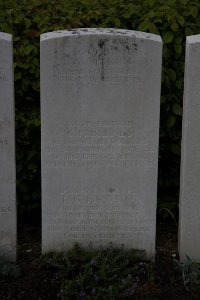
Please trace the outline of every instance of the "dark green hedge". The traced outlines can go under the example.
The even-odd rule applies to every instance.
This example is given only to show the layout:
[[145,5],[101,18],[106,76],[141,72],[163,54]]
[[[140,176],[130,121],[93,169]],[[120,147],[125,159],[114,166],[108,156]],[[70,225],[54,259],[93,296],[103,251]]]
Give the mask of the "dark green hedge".
[[160,138],[159,167],[159,211],[164,218],[169,211],[176,215],[178,202],[179,184],[180,150],[181,135],[182,101],[184,68],[185,36],[200,33],[200,4],[199,0],[120,0],[62,0],[58,1],[52,0],[35,0],[31,1],[25,0],[0,0],[0,31],[12,33],[14,37],[15,94],[16,98],[17,157],[17,190],[19,211],[22,215],[28,211],[33,211],[40,207],[40,138],[39,81],[39,39],[41,33],[62,29],[82,27],[109,27],[124,28],[160,34],[164,41],[163,56],[161,113]]

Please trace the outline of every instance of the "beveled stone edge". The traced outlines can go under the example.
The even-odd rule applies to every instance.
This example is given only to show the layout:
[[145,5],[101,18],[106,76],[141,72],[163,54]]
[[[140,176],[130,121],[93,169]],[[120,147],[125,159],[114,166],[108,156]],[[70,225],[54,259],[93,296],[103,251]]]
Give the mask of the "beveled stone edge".
[[4,40],[7,41],[12,42],[12,35],[8,33],[2,32],[0,32],[0,40]]
[[75,29],[70,29],[57,31],[49,32],[41,34],[40,39],[40,41],[48,40],[49,39],[65,37],[85,35],[85,36],[90,35],[104,35],[113,36],[115,35],[127,37],[133,37],[143,39],[150,40],[158,42],[162,42],[161,36],[159,35],[144,32],[131,30],[122,29],[110,28],[79,28]]

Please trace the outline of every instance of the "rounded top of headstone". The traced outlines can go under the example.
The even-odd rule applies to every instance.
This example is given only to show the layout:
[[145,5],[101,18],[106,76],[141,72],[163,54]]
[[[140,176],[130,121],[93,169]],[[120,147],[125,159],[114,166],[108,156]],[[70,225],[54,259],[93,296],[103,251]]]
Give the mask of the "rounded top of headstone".
[[188,36],[186,37],[187,43],[191,44],[194,43],[199,43],[200,41],[200,34],[198,34],[196,35]]
[[92,35],[108,35],[112,36],[114,35],[128,37],[133,37],[143,39],[148,39],[160,42],[162,41],[161,37],[158,35],[142,32],[138,31],[121,29],[109,28],[78,28],[76,29],[72,29],[56,31],[41,34],[41,41],[56,38],[73,36]]
[[1,40],[12,41],[12,35],[7,33],[1,32],[0,33],[0,38]]

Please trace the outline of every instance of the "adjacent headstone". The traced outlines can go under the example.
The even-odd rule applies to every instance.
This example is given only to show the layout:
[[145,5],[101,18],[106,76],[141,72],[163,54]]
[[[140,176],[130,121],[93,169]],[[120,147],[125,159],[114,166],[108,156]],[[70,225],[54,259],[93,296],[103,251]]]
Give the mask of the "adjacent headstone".
[[96,247],[100,245],[105,246],[112,242],[115,247],[123,244],[127,248],[134,248],[146,251],[147,257],[153,257],[155,249],[156,208],[157,200],[157,176],[159,121],[162,42],[160,36],[140,32],[112,29],[78,29],[46,33],[41,35],[41,109],[42,131],[42,246],[43,252],[51,250],[64,250],[69,248],[76,242],[86,248],[90,242]]
[[181,167],[180,205],[179,220],[179,249],[180,259],[182,260],[186,259],[186,254],[192,259],[200,262],[200,35],[188,36],[186,42],[185,68],[184,89],[183,119],[182,132],[182,144]]
[[16,200],[15,157],[15,131],[14,94],[13,71],[13,58],[12,35],[0,32],[0,256],[2,255],[11,260],[16,260]]

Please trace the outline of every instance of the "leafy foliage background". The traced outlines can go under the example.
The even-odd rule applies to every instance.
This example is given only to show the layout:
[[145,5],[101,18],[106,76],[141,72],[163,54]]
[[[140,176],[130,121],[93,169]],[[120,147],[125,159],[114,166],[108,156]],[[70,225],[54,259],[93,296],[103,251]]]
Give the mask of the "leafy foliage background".
[[162,87],[160,129],[159,168],[158,207],[159,215],[163,218],[170,216],[177,216],[177,209],[179,193],[179,178],[182,108],[184,68],[185,44],[186,36],[200,33],[200,0],[68,0],[31,0],[0,0],[0,31],[7,32],[13,34],[14,47],[15,88],[16,110],[16,134],[17,156],[17,188],[18,210],[21,217],[31,214],[39,215],[41,193],[40,180],[40,108],[39,65],[39,41],[41,33],[57,30],[85,27],[112,27],[143,31],[161,35],[164,44],[163,49]]

